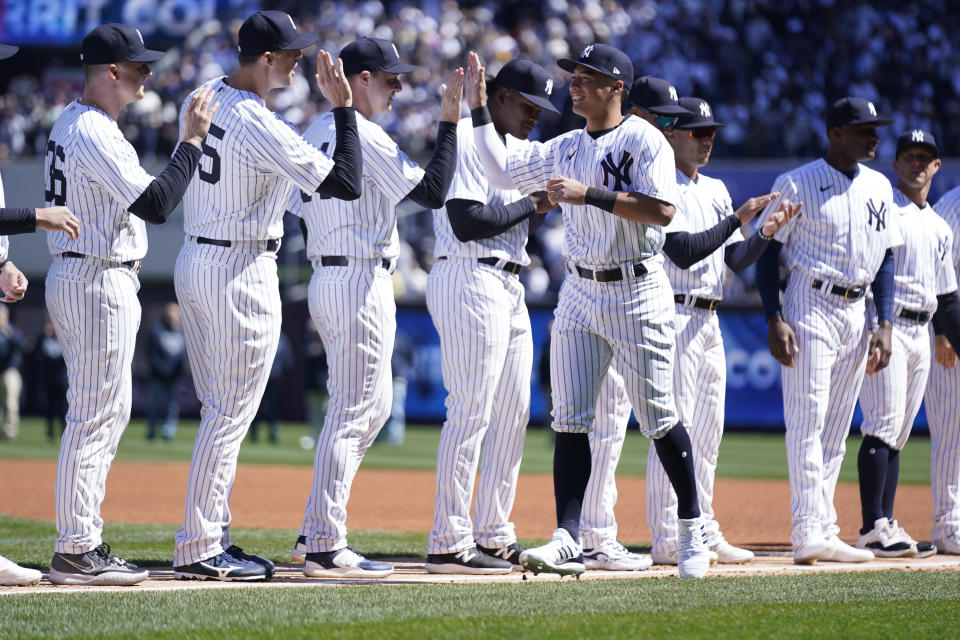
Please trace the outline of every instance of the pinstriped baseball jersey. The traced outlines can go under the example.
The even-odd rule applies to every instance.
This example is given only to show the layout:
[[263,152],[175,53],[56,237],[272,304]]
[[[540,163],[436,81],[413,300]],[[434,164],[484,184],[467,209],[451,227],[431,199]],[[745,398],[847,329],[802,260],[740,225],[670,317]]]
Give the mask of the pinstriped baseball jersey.
[[955,274],[957,281],[960,282],[960,186],[953,188],[941,197],[934,206],[934,210],[942,220],[946,223],[952,234],[952,238],[953,242],[950,253],[952,257]]
[[[0,261],[8,259],[9,251],[9,241],[7,236],[0,236]],[[5,199],[3,190],[2,179],[0,179],[0,207],[5,207]]]
[[[679,200],[675,175],[674,153],[661,132],[647,122],[634,116],[627,116],[617,128],[595,139],[585,129],[572,131],[544,143],[535,142],[507,153],[507,171],[522,194],[543,190],[548,179],[561,176],[572,176],[589,187],[598,187],[617,192],[638,192],[670,204],[676,204]],[[592,268],[604,267],[656,256],[662,247],[664,239],[664,227],[630,221],[589,205],[574,206],[563,203],[561,207],[565,231],[564,254],[579,265]]]
[[[209,81],[196,90],[211,87],[220,106],[213,118],[209,132],[202,144],[203,153],[197,173],[190,182],[184,198],[184,228],[188,235],[227,240],[280,239],[283,234],[282,216],[289,196],[291,183],[310,193],[316,190],[333,168],[333,161],[303,139],[292,126],[270,110],[256,94],[231,88],[220,78]],[[183,133],[184,111],[194,92],[186,98],[180,111],[181,137]]]
[[68,206],[81,221],[83,231],[75,241],[63,232],[47,232],[48,247],[52,255],[70,251],[118,262],[143,259],[147,250],[147,239],[144,221],[128,212],[128,208],[154,180],[140,165],[136,151],[125,138],[114,120],[102,110],[75,102],[66,107],[57,119],[49,137],[45,159],[46,188],[44,196],[47,206]]
[[[730,195],[722,181],[700,174],[695,181],[678,169],[676,173],[681,202],[667,231],[671,233],[684,228],[690,232],[700,232],[715,226],[719,222],[733,213]],[[680,269],[667,257],[664,267],[675,293],[690,294],[715,299],[722,299],[724,268],[724,251],[718,250],[687,269]],[[745,239],[738,228],[723,245],[728,246]]]
[[[436,240],[435,257],[450,256],[475,258],[494,257],[518,263],[525,266],[531,262],[525,248],[529,232],[529,220],[524,220],[495,237],[466,242],[462,242],[454,236],[445,207],[435,211],[433,218]],[[524,197],[518,190],[501,190],[489,184],[475,148],[472,117],[465,117],[457,125],[457,165],[452,184],[446,199],[461,199],[474,201],[493,206],[500,206],[512,203]],[[521,141],[508,134],[505,141],[508,153],[527,144],[525,140]]]
[[779,176],[772,187],[782,195],[768,204],[760,218],[760,225],[779,208],[782,198],[803,202],[803,211],[775,233],[775,239],[785,245],[785,260],[790,273],[802,272],[813,278],[819,278],[846,286],[870,283],[874,279],[887,249],[902,243],[897,225],[891,185],[882,174],[860,163],[852,180],[821,158]]
[[[353,201],[342,201],[305,193],[294,193],[291,197],[291,211],[306,219],[309,228],[307,254],[309,259],[314,260],[324,255],[343,255],[361,258],[396,258],[399,252],[399,241],[396,223],[396,206],[423,179],[424,171],[408,158],[383,128],[357,112],[356,116],[363,158],[363,188],[361,197]],[[307,141],[332,155],[335,147],[336,131],[332,112],[317,117],[304,134]]]
[[921,209],[898,189],[894,189],[894,199],[900,217],[899,228],[903,244],[894,248],[894,256],[896,268],[895,281],[895,304],[911,310],[933,312],[937,306],[937,296],[957,289],[957,281],[953,266],[953,234],[949,226],[927,202]]

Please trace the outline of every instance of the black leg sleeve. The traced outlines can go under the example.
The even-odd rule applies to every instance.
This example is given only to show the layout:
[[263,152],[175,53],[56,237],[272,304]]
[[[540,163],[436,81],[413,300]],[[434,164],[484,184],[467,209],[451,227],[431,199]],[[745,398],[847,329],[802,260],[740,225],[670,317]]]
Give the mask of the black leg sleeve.
[[554,486],[558,527],[566,529],[574,540],[579,539],[579,526],[584,495],[591,474],[591,454],[588,433],[561,433],[555,433],[554,469]]
[[678,422],[671,430],[661,438],[653,440],[659,459],[673,487],[678,499],[678,519],[691,519],[699,517],[700,513],[696,489],[696,482],[692,454],[692,444],[687,431],[682,423]]
[[873,529],[875,520],[882,518],[883,514],[882,500],[885,486],[890,450],[883,442],[875,437],[867,435],[863,439],[858,456],[858,469],[862,516],[862,526],[861,533],[865,533]]

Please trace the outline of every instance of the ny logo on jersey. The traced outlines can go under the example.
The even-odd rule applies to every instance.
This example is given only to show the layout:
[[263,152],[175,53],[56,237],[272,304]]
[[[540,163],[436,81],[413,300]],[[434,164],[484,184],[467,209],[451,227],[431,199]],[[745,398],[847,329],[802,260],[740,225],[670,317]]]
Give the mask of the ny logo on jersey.
[[886,223],[885,219],[886,213],[886,203],[881,202],[879,209],[874,204],[872,199],[867,202],[867,207],[869,215],[868,225],[874,226],[877,231],[886,228]]
[[676,90],[671,84],[669,87],[669,94],[672,101],[677,102],[678,100],[678,95]]
[[946,261],[948,252],[950,248],[948,240],[946,237],[940,237],[938,243],[938,261],[942,262]]
[[924,142],[924,132],[920,129],[911,131],[911,138],[912,142],[920,142],[920,143]]
[[548,78],[546,82],[545,88],[545,92],[547,96],[552,96],[553,82],[552,78]]
[[582,52],[580,57],[583,58],[588,58],[591,54],[594,48],[594,45],[590,44],[592,45],[587,46]]
[[711,118],[711,112],[710,108],[708,104],[702,101],[699,108],[701,116],[707,118]]
[[[632,182],[628,174],[633,164],[634,160],[629,152],[624,151],[619,163],[615,163],[611,153],[607,154],[604,160],[601,161],[601,166],[604,172],[604,186],[613,191],[618,192],[622,190],[624,184],[629,186]],[[614,183],[612,187],[607,183],[612,176]]]

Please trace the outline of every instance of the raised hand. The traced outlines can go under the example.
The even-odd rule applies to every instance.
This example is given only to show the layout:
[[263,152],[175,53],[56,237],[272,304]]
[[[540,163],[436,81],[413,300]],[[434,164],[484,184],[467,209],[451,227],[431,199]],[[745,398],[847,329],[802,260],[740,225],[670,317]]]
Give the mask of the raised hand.
[[220,106],[220,102],[212,103],[215,92],[208,88],[203,88],[194,93],[185,112],[184,123],[184,133],[183,142],[199,147],[209,130],[213,116]]
[[464,96],[467,102],[468,106],[471,110],[486,105],[485,67],[481,66],[479,58],[476,53],[472,51],[468,53],[468,63],[464,78]]
[[335,107],[352,107],[352,90],[343,69],[342,59],[338,58],[334,61],[330,53],[324,50],[319,50],[317,58],[317,68],[316,81],[323,96]]
[[462,68],[457,68],[451,74],[446,84],[442,85],[441,114],[440,121],[455,123],[459,121],[461,113],[461,104],[463,99],[464,77],[464,72]]
[[36,208],[36,227],[48,231],[61,231],[66,233],[71,240],[76,240],[79,235],[79,226],[80,222],[66,206],[56,206],[45,208]]
[[751,198],[746,201],[736,210],[735,214],[743,226],[749,222],[772,201],[779,196],[779,192],[774,192],[768,194]]
[[789,200],[784,199],[781,203],[780,207],[766,220],[761,229],[761,234],[767,237],[772,236],[792,219],[798,215],[802,207],[802,202],[798,202],[796,205],[792,205]]

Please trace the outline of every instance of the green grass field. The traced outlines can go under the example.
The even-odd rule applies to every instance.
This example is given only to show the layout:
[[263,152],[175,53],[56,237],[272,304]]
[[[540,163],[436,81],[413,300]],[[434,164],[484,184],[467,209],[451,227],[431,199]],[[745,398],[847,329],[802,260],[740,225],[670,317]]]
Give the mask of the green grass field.
[[[747,433],[730,433],[724,436],[721,446],[717,475],[721,477],[771,479],[787,479],[785,443],[783,434]],[[434,470],[440,430],[438,426],[412,426],[407,429],[405,443],[399,447],[374,445],[365,457],[364,468]],[[117,461],[176,461],[189,462],[197,429],[197,422],[183,422],[173,442],[146,441],[144,421],[133,420],[120,444]],[[281,442],[277,444],[245,442],[240,453],[240,464],[313,465],[313,451],[302,449],[299,439],[308,433],[306,424],[288,423],[281,428]],[[54,459],[59,445],[47,441],[43,427],[37,419],[25,419],[18,440],[11,443],[0,441],[0,458],[37,459]],[[912,439],[902,452],[900,483],[905,484],[929,484],[929,439],[923,435]],[[531,428],[527,436],[521,471],[529,473],[551,473],[553,452],[550,431],[540,428]],[[644,475],[649,441],[636,431],[629,431],[617,473],[624,475]],[[856,453],[860,443],[860,436],[851,436],[840,477],[841,482],[857,482]]]
[[[960,638],[960,572],[889,572],[722,578],[687,581],[672,579],[538,582],[480,585],[385,585],[166,592],[43,594],[35,588],[0,597],[0,638],[60,637],[337,638],[671,638]],[[783,435],[728,434],[720,452],[720,476],[746,478],[786,478]],[[107,523],[104,536],[130,560],[147,567],[169,564],[175,526]],[[0,552],[30,566],[46,570],[55,533],[53,523],[0,516]],[[414,427],[401,447],[373,447],[363,463],[369,467],[432,470],[439,428]],[[118,460],[189,460],[196,424],[184,424],[173,443],[144,441],[144,424],[134,421],[120,446]],[[420,557],[426,545],[426,533],[351,531],[351,543],[373,558]],[[240,463],[312,465],[312,452],[301,449],[298,440],[306,431],[305,425],[285,425],[280,445],[245,443]],[[15,443],[0,443],[0,458],[55,459],[57,444],[47,442],[38,422],[26,419],[21,437]],[[284,562],[294,530],[237,529],[246,550]],[[917,437],[904,451],[901,482],[926,483],[929,471],[929,441]],[[551,470],[552,448],[546,430],[529,431],[522,471],[547,473]],[[643,474],[648,443],[639,433],[629,433],[619,473]],[[855,457],[848,454],[841,480],[856,481]],[[848,446],[855,451],[860,439],[852,437]]]

